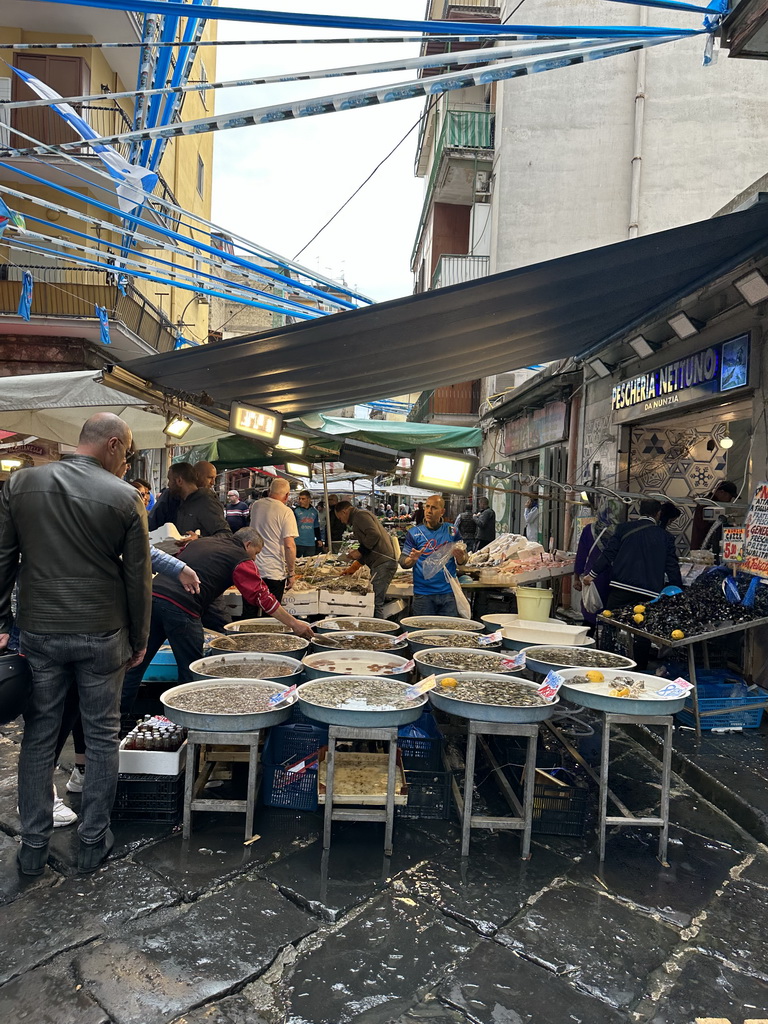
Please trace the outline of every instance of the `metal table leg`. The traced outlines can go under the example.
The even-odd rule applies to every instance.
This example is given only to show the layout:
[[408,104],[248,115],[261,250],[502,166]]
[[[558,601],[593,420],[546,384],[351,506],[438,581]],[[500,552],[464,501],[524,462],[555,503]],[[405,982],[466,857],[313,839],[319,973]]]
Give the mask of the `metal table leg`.
[[697,739],[701,739],[701,722],[699,704],[695,657],[694,650],[694,644],[689,644],[687,648],[689,679],[692,685],[692,693],[694,720]]
[[601,746],[599,786],[599,856],[601,864],[605,857],[607,805],[609,790],[608,786],[610,749],[610,724],[608,715],[605,715]]
[[324,816],[323,849],[326,850],[330,848],[333,813],[333,801],[336,741],[335,730],[330,730],[326,760],[327,766],[326,773],[326,796]]
[[669,804],[671,784],[672,745],[673,735],[673,723],[670,717],[662,727],[665,732],[662,759],[662,775],[660,817],[663,821],[660,832],[658,858],[664,867],[668,867],[667,856],[669,829]]
[[464,795],[464,803],[462,819],[462,833],[461,856],[466,857],[469,852],[473,799],[474,773],[475,769],[477,734],[471,729],[471,722],[467,740],[467,748],[465,764]]
[[394,808],[394,803],[396,776],[397,742],[389,742],[389,748],[385,829],[384,852],[386,857],[391,857],[393,848]]
[[530,854],[534,797],[536,770],[536,755],[538,739],[538,731],[533,735],[528,736],[527,745],[523,805],[523,819],[524,823],[521,852],[521,858],[526,860],[530,858]]

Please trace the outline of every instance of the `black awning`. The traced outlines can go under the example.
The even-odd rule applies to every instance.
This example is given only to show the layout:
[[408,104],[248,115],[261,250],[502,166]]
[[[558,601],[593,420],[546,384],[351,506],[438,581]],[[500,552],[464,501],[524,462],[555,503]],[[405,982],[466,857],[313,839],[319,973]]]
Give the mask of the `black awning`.
[[130,361],[125,368],[148,381],[192,394],[206,392],[220,405],[237,399],[291,414],[330,409],[464,381],[583,353],[657,307],[719,276],[763,250],[768,251],[768,204],[759,203],[749,210],[649,235],[457,285],[224,342]]

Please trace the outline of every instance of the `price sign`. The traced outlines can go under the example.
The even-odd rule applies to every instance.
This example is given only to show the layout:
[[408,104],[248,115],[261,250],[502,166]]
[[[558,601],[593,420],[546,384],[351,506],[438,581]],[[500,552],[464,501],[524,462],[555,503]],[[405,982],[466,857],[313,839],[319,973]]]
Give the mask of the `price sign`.
[[269,703],[275,705],[280,704],[287,700],[291,695],[297,691],[297,683],[285,690],[277,693],[269,698]]
[[381,670],[382,674],[397,674],[409,672],[413,670],[415,666],[415,661],[411,659],[401,666],[393,666],[387,667]]
[[393,638],[396,641],[404,641],[408,639],[409,634],[406,632],[403,633],[398,635]]
[[722,550],[722,557],[724,561],[737,561],[741,562],[743,559],[745,528],[741,527],[724,527],[723,531]]
[[692,684],[680,676],[677,679],[655,692],[658,697],[672,698],[679,697],[688,693],[692,688]]
[[537,692],[542,697],[549,703],[554,701],[560,688],[564,682],[564,678],[553,670],[550,670]]
[[499,630],[492,633],[478,637],[478,643],[483,646],[484,646],[496,643],[500,641],[502,637],[501,631]]
[[756,487],[753,493],[749,510],[745,522],[745,529],[743,553],[743,566],[746,570],[762,577],[768,577],[768,482],[761,482]]
[[434,673],[413,685],[408,687],[405,692],[406,697],[410,699],[414,699],[434,688],[437,683],[437,678]]
[[521,651],[516,654],[504,658],[501,663],[502,668],[506,670],[521,670],[526,668],[526,657],[525,652]]

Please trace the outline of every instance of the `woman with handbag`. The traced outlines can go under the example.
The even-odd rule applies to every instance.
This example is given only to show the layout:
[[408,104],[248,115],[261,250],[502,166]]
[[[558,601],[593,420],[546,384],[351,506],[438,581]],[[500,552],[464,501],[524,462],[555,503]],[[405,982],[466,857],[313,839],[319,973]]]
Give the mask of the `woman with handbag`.
[[[596,522],[584,526],[579,542],[574,568],[574,588],[582,593],[581,609],[584,623],[595,629],[597,612],[604,606],[607,599],[611,575],[610,569],[600,573],[592,584],[588,584],[585,591],[582,578],[590,571],[602,553],[620,520],[622,505],[617,499],[603,498],[597,508]],[[595,590],[590,593],[590,586]]]

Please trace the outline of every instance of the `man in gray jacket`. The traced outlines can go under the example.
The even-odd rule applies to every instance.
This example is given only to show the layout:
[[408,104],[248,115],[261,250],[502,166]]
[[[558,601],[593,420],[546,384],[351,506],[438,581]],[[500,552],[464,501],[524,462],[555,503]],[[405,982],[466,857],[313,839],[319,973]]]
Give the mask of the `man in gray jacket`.
[[386,594],[397,568],[397,560],[392,539],[374,514],[366,510],[355,507],[347,500],[336,503],[334,514],[341,523],[350,527],[359,547],[349,552],[349,557],[354,558],[370,568],[375,603],[374,612],[375,617],[382,617]]
[[18,786],[22,841],[17,858],[23,873],[34,875],[44,872],[52,826],[54,752],[66,698],[72,680],[76,681],[87,750],[87,770],[84,781],[78,871],[94,871],[107,856],[114,841],[108,826],[117,783],[120,696],[125,669],[142,662],[147,644],[151,604],[151,575],[146,513],[138,491],[121,479],[133,455],[131,431],[123,419],[101,412],[84,423],[76,452],[55,463],[14,473],[0,493],[0,650],[7,645],[11,626],[10,596],[18,576],[18,623],[21,649],[32,671],[32,693],[27,710],[19,763]]

